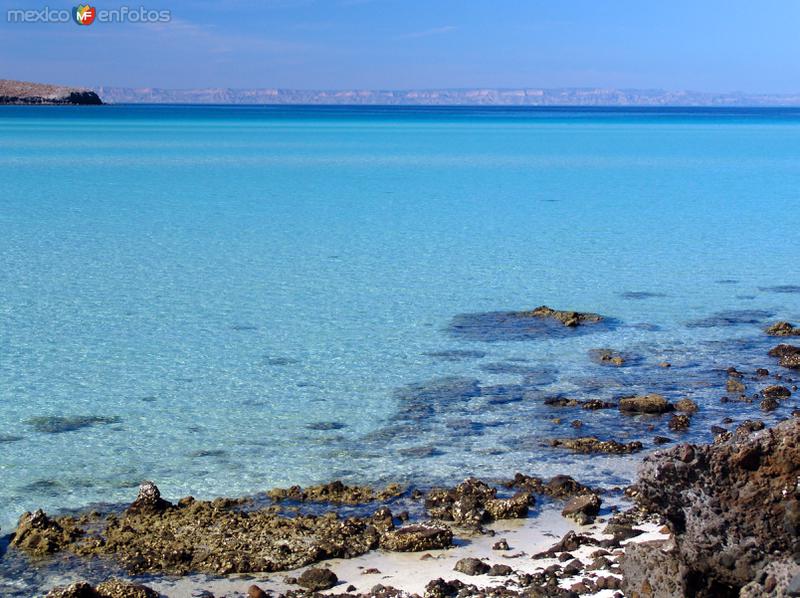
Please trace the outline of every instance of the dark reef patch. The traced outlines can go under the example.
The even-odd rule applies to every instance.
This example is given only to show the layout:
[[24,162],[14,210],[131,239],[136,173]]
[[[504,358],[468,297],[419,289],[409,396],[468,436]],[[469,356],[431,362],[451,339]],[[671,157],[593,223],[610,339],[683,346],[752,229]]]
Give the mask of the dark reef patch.
[[639,291],[627,291],[619,294],[620,297],[624,299],[635,300],[644,300],[654,298],[661,298],[669,296],[664,293],[659,292]]
[[332,421],[328,422],[316,422],[307,424],[306,427],[307,429],[317,431],[331,431],[344,429],[348,426],[341,422]]
[[502,311],[460,314],[454,317],[446,329],[449,334],[474,341],[490,342],[535,340],[542,338],[560,338],[588,332],[606,330],[614,326],[615,321],[596,314],[556,310],[542,306],[533,310],[525,311]]
[[800,294],[800,285],[776,285],[778,286],[763,287],[759,287],[759,290],[766,292],[778,293],[787,294]]
[[410,384],[395,391],[395,396],[400,402],[400,407],[396,419],[400,421],[423,423],[429,422],[431,418],[443,415],[450,415],[452,406],[459,403],[466,402],[481,395],[481,390],[477,379],[453,376],[434,379],[424,383],[416,383]]
[[123,420],[117,416],[37,416],[27,420],[24,422],[38,432],[55,434],[77,430],[95,425],[120,423]]
[[0,444],[14,442],[22,440],[23,438],[22,436],[10,435],[0,435]]
[[470,350],[450,349],[452,350],[447,350],[423,353],[427,356],[439,360],[449,362],[455,362],[476,359],[483,359],[487,354],[486,352],[478,350]]
[[493,362],[480,365],[480,370],[490,374],[500,374],[519,375],[524,377],[528,385],[549,384],[555,382],[556,378],[554,369],[534,366],[511,362]]
[[195,458],[206,458],[223,457],[227,456],[227,451],[220,449],[202,449],[190,452],[188,457]]
[[299,364],[299,360],[292,358],[280,356],[265,356],[265,364],[272,366],[284,366]]
[[25,494],[33,494],[52,497],[58,496],[64,489],[64,487],[59,481],[46,479],[44,480],[38,480],[25,485],[20,488]]
[[728,327],[751,324],[761,324],[766,320],[774,316],[774,312],[766,310],[752,309],[747,309],[743,310],[727,310],[718,312],[707,317],[691,321],[685,325],[689,328],[701,328]]

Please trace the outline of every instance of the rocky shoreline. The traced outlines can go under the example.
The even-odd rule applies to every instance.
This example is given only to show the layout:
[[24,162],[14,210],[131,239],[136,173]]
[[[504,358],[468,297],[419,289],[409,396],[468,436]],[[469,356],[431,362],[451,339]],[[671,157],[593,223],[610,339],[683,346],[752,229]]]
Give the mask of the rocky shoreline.
[[[680,444],[644,457],[636,483],[627,489],[591,488],[564,474],[547,480],[519,473],[505,480],[482,481],[471,477],[451,488],[361,487],[337,482],[305,488],[293,487],[269,491],[267,503],[249,498],[223,498],[207,501],[186,497],[173,503],[163,498],[155,483],[143,482],[134,501],[120,512],[93,512],[51,517],[41,511],[23,514],[8,548],[30,560],[32,567],[57,557],[112,563],[128,576],[249,575],[302,570],[275,588],[248,587],[237,591],[252,598],[270,595],[305,596],[324,591],[332,595],[363,596],[576,596],[581,595],[645,597],[690,596],[800,596],[800,420],[796,409],[789,418],[771,428],[755,418],[728,430],[726,419],[712,429],[712,444]],[[324,564],[332,559],[367,559],[378,550],[380,554],[422,554],[422,558],[439,559],[458,553],[456,563],[414,592],[379,582],[365,591]],[[672,402],[657,393],[623,397],[616,403],[555,398],[548,405],[553,408],[617,409],[621,416],[651,416],[676,432],[686,429],[701,406],[688,398]],[[749,372],[729,367],[722,402],[754,403],[756,412],[771,413],[798,390],[791,375],[762,368]],[[493,539],[491,556],[480,556],[473,547],[496,535],[499,524],[510,521],[537,521],[529,512],[556,512],[573,527],[555,544],[540,550],[526,544],[510,546],[504,538]],[[525,312],[489,313],[491,330],[524,337],[538,332],[542,325],[570,329],[604,324],[602,316],[542,308]],[[82,582],[50,590],[49,598],[159,596],[154,589],[115,578],[94,586]],[[580,453],[624,454],[643,450],[643,444],[588,436],[548,439],[549,446]],[[784,370],[800,370],[800,347],[783,343],[768,352]],[[474,315],[457,321],[458,334],[485,336],[485,318]],[[599,364],[623,368],[630,356],[602,348],[592,354]],[[797,337],[798,327],[780,321],[765,330],[770,337]],[[748,396],[745,381],[756,380],[761,390]],[[191,596],[213,597],[214,593],[196,587]],[[414,562],[406,562],[406,575],[414,574]],[[656,435],[654,445],[671,441]]]
[[89,89],[0,79],[0,105],[99,105],[104,104],[97,93]]

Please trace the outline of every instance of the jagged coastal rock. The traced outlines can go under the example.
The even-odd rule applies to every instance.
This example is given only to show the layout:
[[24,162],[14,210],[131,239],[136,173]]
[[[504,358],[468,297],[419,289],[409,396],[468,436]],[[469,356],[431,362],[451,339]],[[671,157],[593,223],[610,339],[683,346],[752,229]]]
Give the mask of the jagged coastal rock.
[[23,105],[99,105],[103,103],[97,93],[89,89],[0,79],[0,104]]
[[691,595],[700,597],[735,596],[746,587],[749,596],[797,595],[785,593],[787,586],[779,587],[779,581],[793,578],[800,573],[800,565],[794,558],[800,546],[800,421],[793,418],[772,428],[753,432],[753,426],[741,426],[736,432],[708,445],[681,445],[645,458],[635,490],[640,506],[666,517],[674,536],[674,543],[638,547],[625,557],[623,567],[628,595],[652,596]]

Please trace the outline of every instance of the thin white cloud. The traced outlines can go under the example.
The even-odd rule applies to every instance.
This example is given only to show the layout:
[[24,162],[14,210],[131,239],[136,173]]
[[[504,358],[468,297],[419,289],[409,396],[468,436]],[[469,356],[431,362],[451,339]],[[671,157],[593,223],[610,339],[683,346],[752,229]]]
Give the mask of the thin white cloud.
[[445,34],[455,31],[458,27],[451,25],[447,25],[438,27],[416,32],[413,32],[398,36],[397,39],[411,39],[427,37]]

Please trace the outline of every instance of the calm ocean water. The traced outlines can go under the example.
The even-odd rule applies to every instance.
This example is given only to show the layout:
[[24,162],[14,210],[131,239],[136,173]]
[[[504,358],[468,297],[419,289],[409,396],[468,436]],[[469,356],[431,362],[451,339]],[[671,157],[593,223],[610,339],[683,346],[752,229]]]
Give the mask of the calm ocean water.
[[[405,480],[419,484],[459,480],[467,475],[506,476],[517,470],[544,475],[567,472],[590,483],[625,483],[634,474],[635,458],[579,457],[541,446],[548,437],[592,434],[652,444],[653,433],[668,433],[661,420],[621,419],[616,410],[586,413],[543,406],[547,395],[608,398],[648,390],[694,398],[703,408],[685,439],[708,439],[708,427],[725,416],[758,417],[758,406],[720,404],[727,366],[772,367],[761,327],[776,318],[800,320],[800,113],[787,110],[640,110],[192,107],[7,107],[0,111],[0,526],[8,533],[21,512],[39,507],[51,510],[133,499],[140,480],[154,479],[169,498],[244,494],[299,482]],[[615,325],[596,332],[518,341],[485,342],[452,334],[447,325],[459,314],[535,307],[541,304],[602,313],[616,319]],[[592,363],[588,351],[608,346],[639,356],[629,368],[609,368]],[[579,432],[568,425],[577,417],[586,424]],[[787,416],[792,399],[775,416]]]

